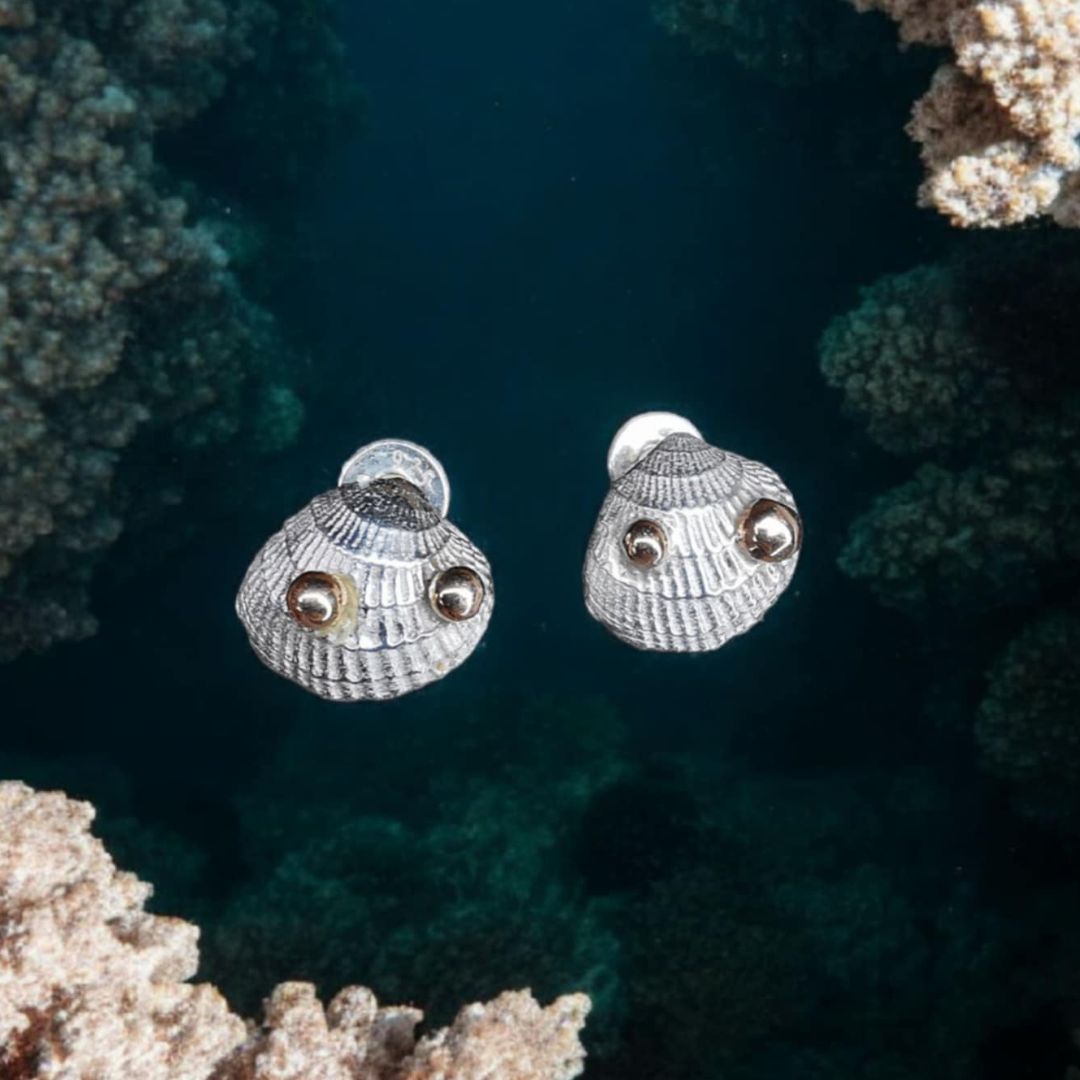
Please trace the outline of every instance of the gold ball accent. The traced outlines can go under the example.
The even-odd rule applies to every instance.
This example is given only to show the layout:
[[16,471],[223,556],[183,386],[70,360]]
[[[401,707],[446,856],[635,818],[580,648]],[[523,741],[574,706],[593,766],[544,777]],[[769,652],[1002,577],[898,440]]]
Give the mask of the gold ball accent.
[[640,568],[647,569],[657,565],[665,555],[668,543],[665,531],[659,523],[642,518],[630,525],[623,539],[623,544],[627,557],[632,564]]
[[738,527],[740,544],[752,558],[767,562],[781,562],[791,557],[800,550],[802,539],[802,523],[798,515],[793,509],[771,499],[759,499],[741,516]]
[[430,598],[432,606],[438,615],[449,621],[463,621],[473,618],[479,611],[485,597],[485,586],[479,575],[473,570],[467,567],[454,567],[441,572],[433,579],[430,589]]
[[305,629],[317,630],[329,628],[346,609],[348,599],[345,585],[336,574],[318,571],[309,571],[301,574],[291,582],[286,594],[286,606],[293,619]]

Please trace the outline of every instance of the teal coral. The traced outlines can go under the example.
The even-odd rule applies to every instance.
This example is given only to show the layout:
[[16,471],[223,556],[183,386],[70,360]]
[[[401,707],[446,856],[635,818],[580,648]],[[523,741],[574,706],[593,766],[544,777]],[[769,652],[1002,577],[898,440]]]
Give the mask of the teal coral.
[[1058,526],[1076,508],[1080,463],[1075,436],[1080,430],[1080,399],[1075,376],[1061,360],[1072,317],[1063,322],[1054,312],[1076,295],[1079,260],[1069,246],[1021,242],[985,266],[976,257],[888,276],[862,292],[858,308],[833,320],[820,340],[821,367],[827,381],[843,394],[845,405],[880,446],[897,453],[931,455],[910,480],[877,497],[870,508],[856,519],[839,561],[846,573],[867,583],[885,603],[912,611],[941,602],[959,609],[1012,604],[1030,597],[1065,564],[1080,558],[1080,542],[1073,531]]
[[[619,771],[611,710],[598,701],[547,701],[534,702],[503,719],[503,754],[492,760],[462,752],[463,761],[496,761],[497,776],[447,774],[434,792],[417,792],[397,817],[365,813],[342,794],[324,791],[322,799],[307,800],[305,814],[297,817],[294,781],[303,784],[303,759],[285,747],[240,807],[243,840],[256,873],[207,928],[204,954],[208,969],[234,999],[250,1006],[262,980],[304,977],[330,992],[360,973],[380,994],[395,994],[421,1005],[435,1019],[449,1015],[456,1001],[484,996],[486,986],[529,985],[538,993],[573,985],[588,988],[596,1005],[593,1039],[608,1039],[621,1009],[620,947],[600,903],[584,895],[567,870],[564,848],[592,793]],[[581,742],[557,769],[546,769],[544,756],[567,742],[549,743],[545,736],[576,729]],[[535,760],[509,752],[519,738],[543,751]],[[381,781],[391,790],[414,783],[407,774],[396,780],[391,766]],[[420,812],[432,799],[436,817]],[[494,737],[489,723],[477,738]]]
[[972,314],[958,276],[947,266],[926,266],[885,277],[860,291],[860,304],[852,311],[833,319],[821,338],[821,367],[827,382],[843,393],[846,408],[865,422],[868,434],[885,449],[905,453],[949,446],[987,434],[1000,422],[1002,412],[1008,410],[1012,391],[1008,374],[982,347],[971,326]]
[[[878,496],[852,523],[837,562],[848,575],[864,583],[882,603],[934,620],[948,636],[948,657],[927,695],[929,701],[946,683],[963,692],[983,767],[1012,787],[1014,805],[1026,818],[1075,833],[1078,806],[1070,791],[1079,775],[1071,724],[1074,710],[1077,636],[1074,616],[1040,611],[1045,599],[1075,596],[1080,570],[1080,536],[1071,524],[1080,510],[1080,380],[1070,360],[1079,325],[1080,250],[1066,234],[1026,234],[978,244],[940,264],[890,276],[863,291],[858,309],[833,320],[821,341],[821,369],[875,442],[893,452],[923,456],[911,478]],[[1003,633],[1014,634],[1013,644],[991,664],[988,688],[978,708],[973,685]],[[994,622],[972,623],[972,616],[1001,610]]]
[[1025,626],[990,670],[987,689],[976,718],[975,735],[986,768],[1014,788],[1020,809],[1033,819],[1079,832],[1080,822],[1080,616],[1060,611],[1043,616]]
[[1013,453],[996,469],[975,466],[956,472],[934,464],[924,464],[909,481],[877,497],[868,511],[856,518],[837,562],[849,576],[865,582],[885,604],[914,612],[939,604],[959,609],[1006,605],[1031,598],[1038,590],[1041,574],[1052,571],[1060,559],[1080,557],[1080,539],[1052,527],[1057,515],[1070,513],[1079,501],[1074,480],[1080,465],[1069,453],[1067,470],[1058,455],[1037,447]]
[[[220,90],[228,67],[245,59],[248,24],[265,14],[257,2],[226,7],[213,0],[96,5],[91,19],[84,4],[42,9],[29,2],[2,7],[0,130],[4,138],[0,191],[0,304],[4,317],[0,348],[0,605],[0,658],[94,631],[86,592],[96,558],[115,541],[140,502],[173,501],[183,470],[170,476],[169,491],[132,490],[124,471],[150,449],[208,447],[239,435],[266,441],[251,425],[265,419],[294,432],[298,406],[280,370],[284,351],[271,317],[245,299],[208,227],[188,221],[187,208],[154,164],[153,143],[158,126],[186,121]],[[270,413],[251,407],[263,378],[275,385]]]

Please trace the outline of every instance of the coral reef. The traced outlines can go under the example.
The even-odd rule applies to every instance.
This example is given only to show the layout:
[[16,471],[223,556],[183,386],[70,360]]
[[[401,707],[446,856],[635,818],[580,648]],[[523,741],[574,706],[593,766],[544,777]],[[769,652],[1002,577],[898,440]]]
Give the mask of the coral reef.
[[1076,724],[1080,709],[1080,616],[1060,611],[1041,616],[1024,627],[989,671],[987,691],[976,716],[975,737],[987,769],[1013,786],[1019,808],[1033,819],[1080,833],[1080,730]]
[[636,1062],[645,1074],[680,1080],[706,1075],[721,1062],[729,1072],[752,1053],[756,1043],[790,1023],[799,998],[801,944],[797,926],[786,924],[752,881],[732,879],[731,863],[714,850],[710,858],[659,883],[625,914],[625,925],[632,975],[630,981],[630,1021],[625,1030],[624,1060]]
[[[599,1077],[641,1076],[750,1078],[764,1076],[930,1076],[960,1080],[971,1075],[983,1032],[995,1021],[994,1002],[1012,962],[1006,922],[980,911],[971,889],[938,872],[937,855],[955,850],[957,817],[937,779],[923,772],[847,773],[800,780],[697,759],[673,762],[660,774],[651,769],[654,798],[679,790],[699,807],[691,844],[648,878],[635,879],[613,898],[613,922],[623,939],[628,1003],[619,1045],[590,1064]],[[852,1029],[875,1032],[872,1046],[851,1037]],[[624,826],[632,833],[637,820],[628,805]],[[645,800],[648,784],[642,776],[639,799]],[[907,1038],[910,1029],[922,1032],[920,1041]]]
[[172,194],[153,157],[153,139],[160,125],[186,121],[220,91],[227,66],[245,59],[248,28],[264,9],[256,2],[227,7],[213,0],[95,4],[93,18],[84,4],[36,5],[28,0],[0,8],[0,133],[4,144],[0,168],[0,419],[0,658],[94,631],[86,591],[96,557],[119,537],[127,518],[176,501],[184,464],[148,485],[133,483],[126,473],[148,456],[178,454],[182,463],[195,451],[244,433],[252,444],[287,441],[297,428],[300,407],[280,375],[283,349],[271,318],[242,297],[221,247],[204,225],[188,223],[185,201]]
[[0,1074],[13,1078],[65,1074],[74,1075],[201,1078],[246,1035],[244,1026],[213,987],[187,984],[197,966],[197,928],[182,921],[151,915],[142,909],[152,890],[132,875],[118,872],[101,844],[88,833],[94,809],[57,793],[39,794],[20,783],[0,784],[0,1014]]
[[882,447],[896,452],[914,452],[949,446],[989,433],[1003,414],[1010,418],[1012,395],[1010,373],[982,348],[971,326],[972,314],[958,276],[945,266],[925,266],[887,276],[860,291],[860,305],[850,313],[832,320],[822,336],[820,346],[821,368],[827,382],[842,392],[846,409],[864,421],[868,434]]
[[[1069,359],[1080,325],[1080,249],[1074,234],[1046,230],[969,239],[942,263],[888,276],[863,291],[858,308],[833,320],[821,338],[821,369],[874,441],[892,453],[923,456],[911,478],[878,495],[853,522],[837,562],[848,575],[865,583],[881,602],[933,622],[923,641],[940,638],[926,681],[928,711],[948,686],[950,713],[964,715],[963,734],[974,739],[984,769],[1010,785],[1014,806],[1024,817],[1069,833],[1077,832],[1077,760],[1067,721],[1076,696],[1075,618],[1055,610],[1080,588],[1080,537],[1070,524],[1080,509],[1080,379]],[[916,39],[933,31],[917,20],[908,31]],[[983,671],[990,665],[989,688],[982,694]],[[1014,641],[999,659],[1001,642]],[[934,9],[910,9],[928,18]]]
[[288,983],[276,987],[267,1002],[264,1025],[215,1068],[209,1080],[306,1080],[316,1074],[322,1080],[486,1080],[492,1076],[512,1080],[569,1080],[581,1074],[584,1055],[577,1037],[590,1007],[585,995],[566,995],[543,1010],[528,992],[505,992],[489,1003],[464,1007],[451,1026],[415,1040],[414,1029],[423,1017],[417,1008],[379,1007],[372,992],[359,986],[341,991],[324,1010],[310,984]]
[[[843,393],[845,408],[862,421],[874,442],[895,453],[932,453],[938,460],[921,465],[911,480],[883,494],[854,523],[839,563],[850,575],[866,581],[884,603],[913,611],[938,602],[958,609],[1002,605],[1029,598],[1064,562],[1080,559],[1080,540],[1056,524],[1076,506],[1080,465],[1080,393],[1062,347],[1076,328],[1070,302],[1080,284],[1080,258],[1068,247],[1022,243],[997,252],[997,259],[983,263],[977,255],[886,277],[861,292],[861,305],[831,322],[820,342],[821,369],[827,381]],[[1041,280],[1027,277],[1048,266]]]
[[[662,758],[636,768],[604,738],[609,714],[568,701],[498,717],[511,748],[501,764],[472,758],[439,756],[438,820],[427,821],[429,793],[416,783],[418,756],[393,762],[367,732],[353,737],[373,752],[366,761],[334,745],[348,765],[309,777],[312,791],[328,787],[328,803],[298,795],[292,829],[274,807],[270,779],[290,780],[297,742],[288,743],[243,806],[258,875],[220,914],[209,911],[199,978],[237,988],[248,1014],[260,1005],[244,984],[294,977],[270,993],[262,1025],[247,1024],[207,1078],[411,1080],[574,1075],[582,1060],[576,1037],[585,1001],[574,994],[543,1011],[524,993],[497,994],[497,983],[531,985],[541,1001],[579,977],[601,992],[589,1026],[589,1075],[605,1078],[723,1076],[732,1080],[772,1075],[965,1078],[971,1076],[982,1038],[999,1020],[994,1003],[1003,998],[1022,1016],[1054,997],[1071,1001],[1078,944],[1073,935],[1040,952],[1042,927],[1066,922],[1077,901],[1073,890],[1024,897],[1044,916],[1032,926],[980,908],[954,862],[964,860],[962,801],[928,771],[855,769],[797,780],[738,763]],[[7,784],[0,788],[0,835],[45,851],[38,822],[60,815],[90,852],[105,856],[70,814],[83,805]],[[565,778],[545,771],[554,806],[543,806],[540,769],[528,756],[531,720],[546,734],[571,730],[576,717],[582,735]],[[337,778],[383,805],[412,778],[402,802],[420,803],[419,822],[363,814],[337,800]],[[105,941],[122,976],[133,969],[112,920]],[[419,1006],[435,1025],[453,1021],[447,1032],[416,1038]],[[452,1000],[474,1000],[473,994],[496,999],[453,1016]],[[351,969],[375,989],[337,989]],[[0,839],[0,921],[9,888]],[[0,1002],[3,996],[7,939],[0,935]],[[106,882],[117,876],[110,864],[83,876]],[[255,836],[260,806],[275,836]],[[513,784],[486,784],[509,773],[526,789],[515,797]],[[174,855],[159,855],[142,843],[144,866]],[[409,1006],[380,1010],[374,994]],[[73,760],[58,766],[60,774],[86,772]],[[83,932],[57,899],[64,925]],[[609,849],[620,822],[627,839]],[[435,725],[421,739],[441,738]]]
[[[488,997],[506,985],[530,985],[540,996],[554,996],[571,986],[585,989],[596,1004],[592,1040],[608,1038],[620,1007],[620,948],[599,903],[583,896],[564,864],[563,845],[596,789],[617,774],[620,764],[608,739],[612,713],[606,705],[588,701],[536,702],[500,718],[501,754],[482,756],[471,738],[456,751],[458,761],[514,761],[494,777],[449,771],[429,796],[414,790],[395,815],[366,811],[347,796],[326,787],[301,800],[303,815],[296,816],[297,795],[306,782],[303,751],[287,743],[239,805],[242,844],[256,873],[206,926],[205,969],[233,1000],[251,1008],[261,987],[280,979],[303,977],[333,991],[359,969],[379,996],[415,1001],[438,1023],[449,1019],[458,1000]],[[389,795],[416,787],[407,755],[397,748],[405,774],[396,780],[389,762],[378,779]],[[543,764],[555,745],[567,747],[572,729],[579,738],[576,755],[567,750],[558,769]],[[541,751],[532,757],[513,753],[517,732]],[[565,738],[541,747],[557,728]]]
[[985,227],[1010,225],[1041,214],[1049,214],[1061,225],[1076,226],[1080,220],[1080,12],[1073,0],[851,0],[857,9],[884,11],[898,23],[901,42],[952,48],[955,61],[939,68],[926,94],[916,104],[908,132],[921,144],[927,177],[920,191],[920,202],[940,209],[955,225]]
[[11,1080],[59,1075],[172,1080],[284,1080],[318,1075],[326,1080],[475,1080],[495,1076],[509,1080],[569,1080],[581,1072],[583,1055],[577,1036],[590,1006],[585,995],[567,995],[543,1010],[526,991],[503,993],[490,1003],[466,1006],[448,1029],[414,1037],[423,1014],[412,1008],[379,1008],[371,991],[356,986],[341,991],[324,1011],[311,985],[287,982],[271,992],[262,1025],[244,1025],[212,986],[189,984],[198,964],[197,928],[178,919],[152,915],[144,909],[151,887],[116,868],[102,845],[89,832],[94,808],[56,793],[41,794],[16,781],[0,783],[0,1073]]
[[876,498],[868,511],[856,518],[837,562],[847,574],[866,583],[883,603],[912,612],[943,606],[957,610],[975,610],[1030,600],[1037,594],[1042,574],[1055,571],[1060,559],[1080,557],[1080,538],[1053,530],[1056,514],[1074,512],[1079,500],[1075,479],[1080,475],[1080,455],[1071,449],[1065,458],[1037,446],[1017,451],[995,467],[974,466],[957,472],[934,464],[924,464],[909,481]]

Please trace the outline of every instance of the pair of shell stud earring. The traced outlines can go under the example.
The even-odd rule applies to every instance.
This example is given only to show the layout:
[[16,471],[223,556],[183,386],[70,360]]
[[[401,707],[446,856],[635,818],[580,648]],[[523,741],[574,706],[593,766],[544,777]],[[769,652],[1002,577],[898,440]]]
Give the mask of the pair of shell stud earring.
[[[495,604],[491,568],[483,553],[447,518],[450,490],[445,470],[428,450],[404,440],[382,440],[362,447],[343,465],[337,487],[318,496],[283,524],[255,556],[239,590],[235,607],[257,655],[268,667],[317,695],[337,702],[393,699],[442,678],[470,656],[486,630]],[[645,413],[630,420],[616,433],[606,461],[611,483],[588,544],[583,573],[586,609],[618,638],[636,648],[672,652],[701,652],[715,649],[757,624],[791,581],[801,545],[802,525],[790,492],[775,472],[759,463],[709,445],[690,421],[670,413]]]

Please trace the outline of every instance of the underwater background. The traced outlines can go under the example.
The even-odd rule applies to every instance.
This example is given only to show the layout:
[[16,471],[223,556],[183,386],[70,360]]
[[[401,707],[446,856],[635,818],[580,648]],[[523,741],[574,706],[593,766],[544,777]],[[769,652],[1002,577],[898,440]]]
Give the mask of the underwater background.
[[[932,49],[898,51],[893,24],[836,0],[554,1],[537,10],[487,1],[243,0],[204,4],[198,36],[150,3],[6,0],[0,4],[5,160],[0,179],[4,327],[0,406],[0,774],[91,800],[116,863],[155,883],[154,908],[201,924],[202,978],[250,1014],[274,982],[309,978],[325,997],[356,981],[444,1023],[460,1003],[526,985],[541,999],[579,988],[592,995],[586,1076],[599,1078],[898,1077],[1062,1080],[1080,1065],[1080,616],[1077,612],[1080,233],[1039,219],[1009,230],[963,231],[915,201],[923,166],[903,127],[942,56]],[[232,609],[253,552],[366,441],[391,435],[429,446],[450,473],[454,520],[490,558],[499,600],[482,646],[448,679],[392,703],[346,706],[318,701],[260,665]],[[807,537],[793,585],[757,629],[702,657],[632,652],[586,615],[580,561],[607,483],[604,454],[619,424],[647,408],[686,414],[711,442],[773,466],[796,494]],[[79,195],[45,199],[29,146],[52,124],[53,172],[67,170]],[[19,89],[31,77],[96,110],[47,109]],[[138,235],[128,268],[109,260],[110,237]],[[77,258],[64,254],[65,227],[89,220]],[[63,309],[64,332],[41,327]]]

